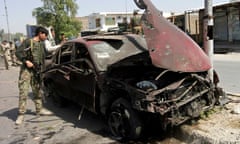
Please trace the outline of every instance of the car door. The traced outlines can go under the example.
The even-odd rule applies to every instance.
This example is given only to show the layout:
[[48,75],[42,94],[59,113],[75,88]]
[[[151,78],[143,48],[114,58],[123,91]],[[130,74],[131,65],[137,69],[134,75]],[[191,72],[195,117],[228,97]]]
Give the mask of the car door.
[[74,58],[73,63],[73,67],[75,67],[75,70],[71,71],[70,76],[70,80],[72,92],[72,94],[77,103],[78,103],[84,106],[88,109],[92,111],[95,111],[95,99],[96,81],[95,76],[96,76],[94,68],[90,57],[87,49],[85,45],[80,43],[75,43]]
[[54,67],[56,67],[54,70],[53,74],[52,72],[52,80],[54,83],[54,85],[53,85],[57,94],[68,99],[71,99],[70,79],[70,76],[71,66],[69,66],[72,60],[72,54],[73,44],[71,43],[66,43],[61,47],[59,52],[56,58],[56,62]]

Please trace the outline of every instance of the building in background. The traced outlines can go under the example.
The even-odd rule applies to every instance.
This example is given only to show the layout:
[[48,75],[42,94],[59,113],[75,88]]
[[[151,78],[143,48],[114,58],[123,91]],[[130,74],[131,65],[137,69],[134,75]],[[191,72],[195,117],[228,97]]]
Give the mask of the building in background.
[[190,10],[188,11],[183,12],[185,13],[181,13],[175,14],[177,13],[171,13],[171,15],[167,17],[166,17],[169,21],[173,23],[177,26],[183,31],[185,32],[190,36],[196,41],[199,42],[201,38],[199,34],[199,10]]
[[240,2],[240,0],[231,0],[228,2]]
[[[239,48],[240,40],[240,4],[239,0],[235,2],[232,2],[219,5],[213,7],[214,25],[213,33],[214,39],[214,45],[215,49],[213,49],[217,52],[234,51],[240,51],[240,46]],[[167,17],[168,20],[172,22],[185,32],[189,34],[201,47],[203,43],[203,27],[204,13],[204,9],[198,9],[200,10],[195,10],[185,11],[185,13],[176,15],[177,14],[173,14],[169,17]]]
[[[240,42],[240,2],[230,2],[232,3],[221,4],[223,5],[218,5],[213,7],[214,25],[213,33],[214,39],[214,45],[215,49],[221,52],[222,51],[240,51],[240,46],[239,48]],[[203,25],[204,9],[199,10],[200,28],[200,37],[203,37]]]
[[[133,12],[107,12],[93,13],[88,16],[78,18],[82,23],[82,29],[81,34],[82,36],[86,35],[99,33],[104,32],[109,32],[114,31],[138,33],[142,33],[142,30],[140,24],[141,17],[143,13],[138,10],[134,10]],[[172,14],[168,13],[162,13],[164,12],[160,13],[165,17],[168,17]]]
[[[233,50],[240,51],[240,46],[239,48],[240,40],[240,0],[232,0],[228,3],[220,4],[213,7],[214,23],[214,43],[215,51],[231,51]],[[99,13],[93,13],[88,16],[79,18],[83,25],[82,29],[82,33],[87,35],[90,34],[95,34],[98,32],[107,32],[111,30],[115,30],[117,28],[131,29],[131,24],[135,18],[136,26],[140,24],[139,22],[143,12],[138,12],[134,14],[134,12],[101,12]],[[182,13],[168,13],[162,12],[162,15],[168,19],[169,21],[173,23],[185,32],[192,38],[202,47],[203,41],[203,27],[204,13],[204,9],[198,9],[196,10],[188,10]],[[125,25],[123,24],[127,24],[127,28]]]
[[132,14],[133,13],[122,13],[106,12],[103,12],[99,13],[93,13],[90,15],[89,16],[89,29],[100,29],[98,30],[103,31],[107,32],[110,29],[118,27],[118,23],[130,23],[130,18]]
[[88,16],[83,16],[85,17],[77,17],[78,20],[81,21],[82,26],[82,30],[86,30],[89,29],[89,23]]

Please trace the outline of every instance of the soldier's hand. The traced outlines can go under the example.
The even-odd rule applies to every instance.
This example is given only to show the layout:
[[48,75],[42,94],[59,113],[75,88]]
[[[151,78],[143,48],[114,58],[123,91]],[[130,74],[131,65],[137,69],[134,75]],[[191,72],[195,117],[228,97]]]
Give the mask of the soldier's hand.
[[28,60],[25,62],[27,67],[30,68],[31,68],[35,65],[30,61]]

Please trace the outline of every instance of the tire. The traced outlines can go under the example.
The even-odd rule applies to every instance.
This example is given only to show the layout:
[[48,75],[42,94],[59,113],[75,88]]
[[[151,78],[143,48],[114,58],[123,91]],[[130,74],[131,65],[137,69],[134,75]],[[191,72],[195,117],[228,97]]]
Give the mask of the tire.
[[128,101],[122,98],[118,99],[112,104],[109,115],[108,116],[108,125],[114,137],[119,140],[134,140],[139,138],[141,134],[143,129],[143,125],[139,117],[136,112],[132,109]]

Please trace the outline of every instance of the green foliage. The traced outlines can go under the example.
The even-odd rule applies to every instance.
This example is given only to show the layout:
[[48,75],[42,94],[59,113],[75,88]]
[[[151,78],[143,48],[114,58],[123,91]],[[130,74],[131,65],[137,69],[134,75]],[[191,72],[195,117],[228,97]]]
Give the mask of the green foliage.
[[24,36],[24,34],[22,33],[17,33],[12,37],[15,39],[16,39],[20,40],[22,36],[23,38]]
[[212,115],[222,110],[222,107],[214,107],[214,108],[209,110],[202,113],[201,112],[200,118],[202,119],[206,119],[210,117]]
[[79,32],[80,32],[82,26],[81,22],[76,19],[75,17],[77,13],[78,5],[76,4],[76,0],[40,0],[44,3],[42,7],[35,8],[33,12],[32,11],[32,15],[36,17],[38,26],[39,25],[41,25],[49,27],[49,26],[53,26],[55,30],[56,38],[57,42],[61,33],[64,33],[66,37],[77,37]]
[[0,32],[0,40],[1,42],[3,37],[4,31],[4,29],[1,29]]

